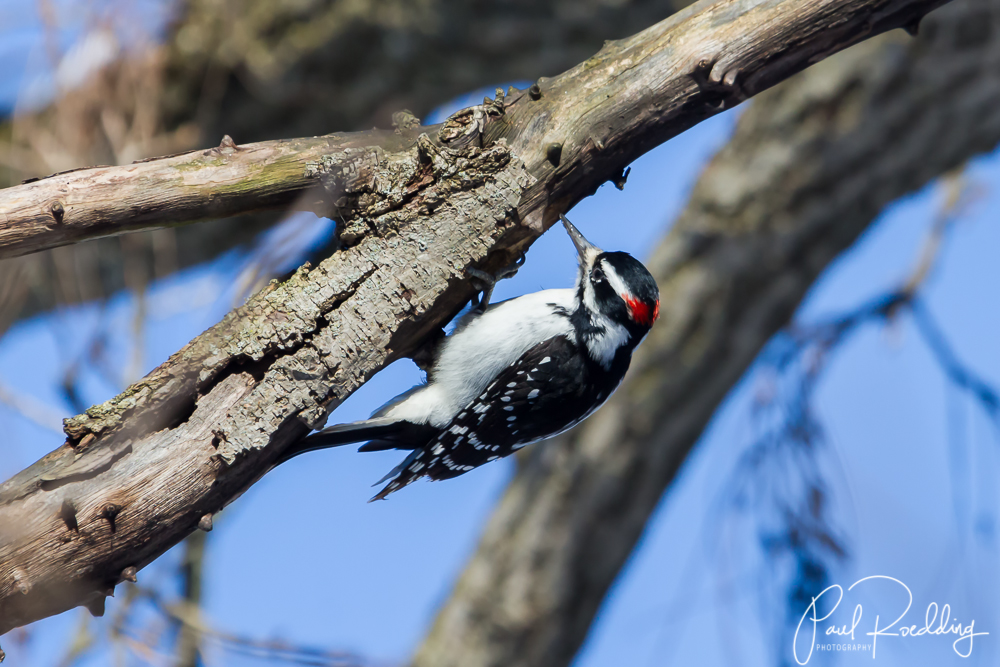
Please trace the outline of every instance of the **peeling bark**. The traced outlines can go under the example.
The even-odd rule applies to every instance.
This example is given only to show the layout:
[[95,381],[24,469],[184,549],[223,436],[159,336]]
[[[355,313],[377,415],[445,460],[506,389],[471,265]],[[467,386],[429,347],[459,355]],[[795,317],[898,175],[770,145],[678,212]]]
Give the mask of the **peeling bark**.
[[[229,162],[202,164],[210,155],[167,158],[138,165],[139,173],[196,163],[187,176],[205,184],[231,173],[268,175],[242,181],[215,197],[211,188],[178,189],[177,177],[146,180],[140,188],[127,177],[134,166],[72,172],[0,192],[0,203],[27,198],[44,207],[60,199],[64,227],[76,219],[136,225],[125,213],[140,193],[150,202],[176,200],[168,215],[154,206],[138,210],[144,224],[180,223],[203,218],[219,205],[228,213],[294,203],[306,192],[330,206],[339,219],[344,248],[313,269],[304,268],[285,284],[268,287],[124,393],[67,423],[68,443],[0,486],[0,632],[83,603],[99,613],[105,597],[130,569],[143,567],[255,482],[288,444],[300,438],[369,377],[397,357],[408,354],[454,314],[471,293],[462,272],[471,265],[497,269],[551,225],[557,214],[619,174],[628,162],[677,133],[843,47],[893,27],[911,24],[940,0],[787,0],[765,3],[743,0],[713,5],[702,3],[629,39],[609,44],[593,58],[555,79],[540,81],[538,91],[515,91],[458,114],[439,128],[418,128],[402,134],[370,133],[301,140],[308,154],[269,161],[261,155],[282,156],[290,142],[267,142],[227,154]],[[117,180],[118,199],[67,196],[63,188],[88,180]],[[35,247],[71,241],[62,231],[48,229],[20,243]],[[24,219],[43,214],[24,206]],[[322,142],[337,149],[323,154]]]
[[1000,0],[959,0],[927,17],[915,42],[895,33],[868,42],[820,64],[756,99],[740,120],[733,138],[708,166],[673,229],[647,264],[661,286],[661,319],[637,354],[625,382],[604,408],[571,433],[524,452],[518,470],[489,523],[479,545],[415,659],[414,665],[439,667],[530,666],[558,667],[571,664],[608,590],[633,551],[649,519],[715,410],[773,334],[785,325],[819,274],[859,237],[885,205],[1000,143]]

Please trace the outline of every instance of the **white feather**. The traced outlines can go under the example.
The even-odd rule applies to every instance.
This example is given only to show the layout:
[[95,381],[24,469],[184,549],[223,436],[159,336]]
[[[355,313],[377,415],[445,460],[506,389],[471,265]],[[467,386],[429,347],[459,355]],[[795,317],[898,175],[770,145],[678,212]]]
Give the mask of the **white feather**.
[[607,261],[601,260],[601,266],[606,279],[611,287],[620,295],[623,300],[627,300],[630,298],[634,298],[631,292],[612,266]]
[[512,365],[534,345],[559,335],[574,336],[574,330],[567,317],[552,317],[553,306],[572,312],[576,307],[575,291],[571,289],[555,289],[531,293],[490,307],[485,313],[461,322],[454,333],[445,340],[434,368],[434,373],[429,383],[386,412],[385,417],[429,424],[442,428],[447,425],[458,412],[476,399],[502,370]]
[[[602,315],[597,303],[593,284],[588,278],[584,268],[580,274],[577,284],[583,283],[583,300],[591,316],[594,326],[604,330],[601,334],[584,336],[583,342],[588,352],[592,358],[606,368],[610,368],[615,355],[620,347],[629,341],[630,335],[625,327]],[[610,264],[602,260],[601,268],[611,287],[624,298],[628,291],[625,287],[623,282]]]
[[610,368],[616,354],[619,349],[629,341],[630,334],[625,327],[602,315],[592,313],[593,323],[598,327],[603,328],[603,332],[598,334],[585,335],[583,343],[591,357],[606,369]]

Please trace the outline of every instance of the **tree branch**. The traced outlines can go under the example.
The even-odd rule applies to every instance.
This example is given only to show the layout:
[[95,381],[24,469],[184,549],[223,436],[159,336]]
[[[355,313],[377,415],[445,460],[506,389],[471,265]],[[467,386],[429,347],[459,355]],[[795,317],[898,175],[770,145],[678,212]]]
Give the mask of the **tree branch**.
[[898,33],[867,42],[821,64],[755,100],[740,120],[734,136],[703,173],[683,214],[647,264],[661,286],[663,316],[638,352],[626,381],[604,408],[568,435],[525,451],[518,471],[492,517],[477,549],[415,658],[415,665],[478,667],[510,665],[556,667],[569,664],[583,642],[602,600],[638,541],[651,515],[715,410],[773,334],[786,324],[818,275],[867,228],[885,205],[996,145],[1000,137],[1000,69],[996,68],[1000,0],[959,0],[927,17],[911,44]]
[[[607,44],[596,56],[557,78],[540,82],[539,101],[523,92],[492,103],[472,135],[494,142],[504,137],[540,183],[519,207],[536,215],[550,197],[570,203],[608,178],[605,171],[611,162],[620,169],[647,150],[725,108],[736,104],[816,61],[863,38],[903,25],[912,25],[943,0],[813,0],[805,5],[791,0],[767,5],[741,0],[717,5],[697,4],[631,38]],[[294,205],[309,189],[325,183],[335,215],[339,197],[353,192],[359,177],[376,180],[383,153],[409,153],[420,134],[433,135],[438,128],[427,127],[398,134],[378,131],[253,144],[241,148],[226,139],[218,148],[124,166],[76,170],[0,191],[0,259],[98,237]]]
[[[416,136],[403,137],[392,132],[374,131],[295,140],[269,141],[237,147],[228,136],[219,147],[117,167],[99,167],[76,170],[0,190],[0,258],[11,257],[109,235],[292,206],[310,190],[319,186],[322,170],[362,169],[380,152],[395,152],[412,147]],[[344,186],[350,188],[353,183],[348,176]],[[316,202],[303,202],[303,206],[320,205]]]
[[[345,12],[343,3],[276,3],[271,0],[243,0],[241,13],[213,0],[183,0],[163,46],[138,55],[130,48],[126,58],[95,75],[84,86],[63,92],[51,106],[39,112],[0,122],[0,187],[9,187],[27,178],[93,164],[122,164],[135,158],[183,151],[230,134],[243,144],[276,137],[316,136],[335,128],[351,130],[390,126],[391,113],[401,108],[413,109],[419,117],[454,97],[498,82],[528,80],[567,69],[595,53],[606,39],[630,35],[662,19],[690,1],[638,0],[579,0],[567,14],[562,0],[509,0],[471,5],[467,0],[437,0],[432,3],[386,0]],[[111,238],[34,255],[27,262],[21,297],[6,310],[0,293],[0,335],[10,316],[23,319],[58,306],[106,298],[125,288],[122,244]],[[156,278],[211,260],[233,248],[253,244],[260,231],[274,225],[277,212],[266,212],[144,234],[145,247],[130,247],[130,261],[145,261]],[[110,115],[127,129],[123,141],[105,121]],[[4,173],[5,152],[10,159],[11,172]]]
[[[103,219],[133,229],[121,201],[132,201],[143,224],[180,223],[216,214],[216,206],[231,214],[297,199],[311,184],[339,217],[343,249],[313,269],[304,268],[287,282],[264,290],[121,395],[67,422],[68,443],[0,486],[0,632],[83,603],[98,614],[126,568],[146,565],[253,484],[290,443],[300,438],[369,377],[394,359],[411,353],[427,335],[452,317],[471,292],[461,273],[471,265],[499,268],[552,224],[558,214],[619,173],[628,162],[677,133],[849,44],[899,25],[910,25],[942,0],[786,0],[764,3],[741,0],[714,5],[700,3],[630,39],[608,44],[598,55],[555,79],[540,81],[539,91],[519,91],[457,114],[439,128],[422,128],[398,135],[383,133],[333,136],[334,151],[323,153],[320,145],[331,138],[254,145],[247,161],[237,155],[168,158],[139,165],[138,170],[176,169],[177,161],[197,167],[184,174],[138,184],[128,175],[133,166],[70,173],[0,192],[0,203],[24,196],[40,204],[62,199],[64,227],[83,211],[91,225]],[[94,187],[115,178],[120,196],[96,201],[63,187],[89,179]],[[20,247],[43,247],[71,240],[57,229],[19,236]],[[756,264],[765,247],[722,243],[746,263]],[[247,184],[226,180],[228,159],[237,171],[252,176]],[[670,284],[662,295],[683,310],[685,299]],[[6,230],[43,213],[23,210],[22,218],[6,218]],[[199,184],[222,178],[221,198]],[[155,202],[176,201],[168,216]],[[268,176],[253,180],[255,168]],[[196,180],[188,192],[184,178]]]

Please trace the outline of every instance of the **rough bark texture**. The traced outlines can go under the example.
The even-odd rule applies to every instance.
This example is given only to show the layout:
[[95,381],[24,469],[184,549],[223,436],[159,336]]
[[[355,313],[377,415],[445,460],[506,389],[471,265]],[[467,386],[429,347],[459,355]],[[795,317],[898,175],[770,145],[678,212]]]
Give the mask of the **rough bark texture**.
[[[17,168],[22,173],[7,183],[0,159],[0,185],[7,187],[25,178],[92,164],[116,164],[133,159],[216,143],[226,132],[242,143],[271,138],[321,135],[335,128],[347,131],[389,126],[391,114],[406,107],[420,116],[455,96],[500,82],[527,81],[571,67],[598,50],[605,40],[631,35],[691,3],[687,0],[495,0],[472,3],[461,0],[355,2],[351,0],[321,0],[293,3],[264,0],[186,0],[178,9],[179,18],[168,34],[166,45],[142,60],[131,56],[79,90],[69,92],[58,105],[21,123]],[[274,211],[138,235],[125,252],[118,239],[104,239],[41,254],[23,262],[22,289],[0,314],[0,334],[7,319],[24,318],[59,305],[104,298],[131,286],[125,277],[139,265],[151,280],[214,258],[235,247],[248,244],[279,217]],[[119,141],[104,122],[110,116],[138,119],[139,141]],[[150,111],[159,121],[159,127],[149,128]],[[0,139],[9,131],[0,123]]]
[[[129,566],[142,567],[192,531],[204,514],[216,512],[259,478],[284,447],[321,422],[332,408],[390,360],[408,352],[457,310],[469,293],[461,271],[473,264],[497,269],[553,222],[557,214],[621,172],[626,163],[678,132],[849,44],[898,25],[911,25],[939,0],[788,0],[764,3],[744,1],[696,5],[632,38],[609,44],[594,57],[557,78],[540,82],[540,95],[521,91],[454,115],[432,138],[416,129],[417,140],[398,149],[350,148],[312,160],[295,179],[312,178],[342,219],[344,248],[321,264],[259,294],[123,394],[67,422],[68,443],[0,486],[0,632],[82,603],[99,612],[106,596]],[[721,234],[701,270],[722,270],[720,249],[731,248],[733,262],[762,263],[752,254],[766,249],[728,243]],[[245,207],[257,208],[254,197],[274,187],[270,180],[243,189]],[[177,222],[203,217],[211,197],[182,209]],[[58,194],[63,183],[80,175],[68,174],[30,184]],[[667,287],[663,295],[683,305],[685,294]],[[116,210],[115,202],[103,202],[94,217]],[[125,167],[101,172],[105,178],[125,173]]]
[[680,219],[648,264],[660,284],[663,306],[659,322],[637,355],[624,385],[600,412],[567,436],[526,451],[520,467],[488,525],[479,546],[415,659],[416,665],[440,667],[523,666],[555,667],[571,664],[606,593],[637,542],[649,518],[715,409],[771,336],[786,323],[820,272],[858,237],[886,204],[1000,142],[1000,1],[961,0],[935,12],[921,24],[919,39],[911,42],[897,32],[860,45],[813,68],[756,99],[741,119],[732,141],[709,163]]
[[[944,0],[812,0],[798,6],[786,1],[770,5],[744,0],[707,7],[701,3],[631,38],[609,44],[596,55],[558,78],[540,81],[538,101],[524,91],[494,100],[442,129],[439,143],[452,144],[474,137],[487,145],[505,138],[540,182],[520,206],[522,212],[539,214],[552,198],[568,204],[581,198],[581,188],[596,188],[593,171],[623,166],[652,147],[726,107],[736,104],[824,57],[862,39],[900,25],[911,25]],[[363,187],[375,191],[396,185],[394,173],[378,173],[385,154],[409,150],[420,133],[436,134],[438,127],[426,127],[388,133],[378,131],[254,144],[241,148],[226,139],[218,148],[124,166],[83,169],[0,190],[0,259],[113,234],[289,206],[304,198],[308,208],[317,206],[306,190],[321,184],[324,175],[336,176],[336,185],[323,181],[324,187],[342,190],[327,197],[334,217],[344,218],[339,198]]]

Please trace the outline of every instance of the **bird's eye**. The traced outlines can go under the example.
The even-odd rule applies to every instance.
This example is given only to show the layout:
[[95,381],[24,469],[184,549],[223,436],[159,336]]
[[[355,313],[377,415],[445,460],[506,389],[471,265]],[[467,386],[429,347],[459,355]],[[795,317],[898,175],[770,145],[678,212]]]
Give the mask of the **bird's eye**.
[[592,272],[592,278],[594,282],[601,282],[604,278],[604,273],[600,267],[595,267]]

